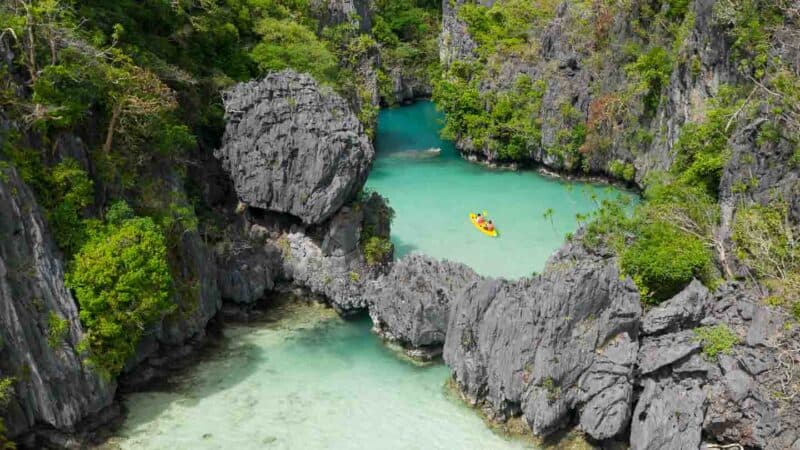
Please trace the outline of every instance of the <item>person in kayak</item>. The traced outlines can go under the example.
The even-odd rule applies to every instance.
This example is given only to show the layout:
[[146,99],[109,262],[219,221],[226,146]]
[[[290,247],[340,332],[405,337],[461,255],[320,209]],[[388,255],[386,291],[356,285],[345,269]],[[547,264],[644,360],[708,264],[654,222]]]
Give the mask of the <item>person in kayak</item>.
[[495,228],[491,220],[490,219],[486,225],[485,224],[485,229],[488,231],[494,231]]
[[475,220],[477,224],[483,226],[485,222],[485,221],[481,214],[479,213],[478,213]]

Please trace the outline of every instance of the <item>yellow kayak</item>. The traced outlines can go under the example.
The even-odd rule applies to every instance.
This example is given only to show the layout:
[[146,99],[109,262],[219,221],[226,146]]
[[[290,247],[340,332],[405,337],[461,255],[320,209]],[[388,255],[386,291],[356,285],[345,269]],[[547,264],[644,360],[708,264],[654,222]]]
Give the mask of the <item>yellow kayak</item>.
[[472,223],[479,231],[487,235],[492,237],[496,237],[498,234],[496,227],[494,230],[490,231],[487,230],[477,223],[476,219],[477,215],[473,213],[470,213],[469,216]]

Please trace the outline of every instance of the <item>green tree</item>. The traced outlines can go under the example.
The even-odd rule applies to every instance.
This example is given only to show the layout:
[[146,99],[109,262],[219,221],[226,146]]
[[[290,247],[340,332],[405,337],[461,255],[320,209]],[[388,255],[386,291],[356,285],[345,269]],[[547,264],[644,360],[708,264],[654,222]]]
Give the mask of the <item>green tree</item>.
[[622,270],[633,278],[642,292],[644,302],[658,303],[671,297],[688,285],[694,277],[704,277],[711,263],[711,257],[707,247],[701,240],[682,231],[669,223],[656,222],[643,225],[638,231],[639,236],[634,243],[622,251],[620,260]]
[[98,232],[76,255],[67,277],[67,284],[74,291],[80,305],[80,318],[87,331],[82,348],[88,351],[88,360],[102,373],[108,376],[114,376],[119,373],[128,359],[134,354],[137,343],[148,326],[161,318],[173,308],[171,300],[172,279],[167,262],[167,250],[162,232],[150,218],[134,217],[117,224],[109,224]]
[[333,55],[312,30],[298,23],[288,19],[264,18],[257,24],[256,31],[261,37],[262,41],[253,48],[251,55],[262,72],[275,71],[290,68],[300,72],[306,72],[312,74],[317,80],[332,82],[335,78],[336,62]]

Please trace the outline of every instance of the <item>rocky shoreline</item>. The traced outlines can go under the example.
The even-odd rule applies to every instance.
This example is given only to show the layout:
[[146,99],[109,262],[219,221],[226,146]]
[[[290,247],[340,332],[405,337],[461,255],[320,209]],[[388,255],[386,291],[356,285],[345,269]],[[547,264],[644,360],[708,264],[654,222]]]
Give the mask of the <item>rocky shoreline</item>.
[[[118,380],[105,380],[82,364],[77,348],[83,334],[74,298],[64,285],[63,263],[35,198],[14,170],[4,168],[0,183],[0,234],[14,238],[0,240],[0,291],[5,303],[0,312],[0,369],[21,379],[5,417],[10,436],[25,448],[78,448],[102,435],[101,429],[120,419],[119,392],[140,388],[189,363],[225,318],[247,318],[275,291],[297,290],[325,301],[343,315],[368,310],[377,334],[423,360],[442,356],[461,395],[495,421],[516,423],[528,433],[543,439],[574,428],[599,447],[620,442],[634,448],[698,448],[705,443],[738,444],[750,448],[800,448],[800,398],[787,394],[800,378],[800,352],[788,343],[800,341],[799,328],[785,326],[791,320],[787,313],[763,305],[760,293],[745,285],[730,281],[711,291],[696,280],[666,303],[644,310],[635,284],[621,273],[617,259],[602,248],[587,248],[577,234],[551,257],[543,274],[513,281],[483,277],[463,265],[412,254],[392,263],[391,252],[368,264],[363,247],[365,237],[388,239],[391,213],[379,194],[359,195],[375,154],[366,132],[344,99],[319,87],[311,77],[286,70],[231,89],[224,94],[227,125],[224,141],[198,178],[208,181],[201,191],[225,218],[224,237],[209,243],[196,230],[183,233],[177,252],[184,275],[198,282],[192,293],[175,293],[175,304],[189,306],[151,326]],[[769,165],[789,153],[743,161],[756,144],[746,129],[736,130],[733,162],[724,170],[722,198],[732,198],[733,185],[754,166],[765,181],[749,198],[761,202],[775,186],[791,195],[789,182],[798,175],[785,164]],[[475,46],[446,0],[442,59],[467,58]],[[711,355],[698,330],[719,325],[731,330],[736,342],[729,352]],[[57,311],[68,323],[63,345],[50,345],[46,311]],[[645,154],[636,160],[638,181],[649,168],[669,166],[666,144],[654,149],[655,164]],[[667,110],[677,109],[684,96],[671,93]],[[697,2],[697,14],[708,14],[709,2]],[[81,152],[88,151],[78,138],[71,140]],[[559,167],[546,158],[539,158],[542,165]]]

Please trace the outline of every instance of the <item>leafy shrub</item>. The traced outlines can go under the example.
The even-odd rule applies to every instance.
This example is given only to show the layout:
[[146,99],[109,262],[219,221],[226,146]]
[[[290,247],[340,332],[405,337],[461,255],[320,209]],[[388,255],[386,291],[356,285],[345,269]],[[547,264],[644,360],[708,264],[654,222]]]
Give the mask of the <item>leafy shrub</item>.
[[629,182],[634,180],[635,174],[635,168],[632,163],[619,160],[613,160],[609,165],[609,171],[615,178],[623,180]]
[[739,344],[741,340],[727,325],[723,324],[718,325],[702,327],[694,329],[697,339],[701,341],[703,345],[703,352],[706,357],[710,359],[714,359],[721,354],[727,354],[731,353],[733,346]]
[[[491,92],[481,95],[478,86],[483,69],[479,64],[454,62],[445,76],[434,85],[433,99],[446,114],[443,135],[448,138],[469,138],[477,151],[485,146],[496,154],[497,158],[503,160],[525,160],[532,150],[541,144],[541,125],[538,118],[540,114],[541,103],[545,90],[544,82],[540,80],[534,81],[526,75],[518,76],[511,90],[500,92]],[[568,143],[572,143],[573,139],[567,138]]]
[[702,277],[709,269],[712,263],[711,254],[701,240],[680,230],[671,224],[663,222],[643,224],[638,231],[639,236],[633,244],[625,248],[621,254],[621,266],[623,271],[632,277],[639,287],[644,301],[651,303],[658,303],[671,297],[688,285],[694,277]]
[[0,378],[0,410],[5,409],[8,405],[14,393],[13,388],[16,379],[7,377],[5,378]]
[[74,159],[66,159],[51,169],[48,179],[50,190],[43,203],[48,212],[48,218],[56,241],[61,249],[69,256],[75,253],[85,241],[85,230],[82,222],[81,211],[92,203],[94,198],[93,183],[86,172],[80,168]]
[[274,71],[291,68],[299,72],[308,72],[320,80],[332,81],[335,77],[336,62],[332,54],[311,29],[288,19],[264,18],[256,28],[256,32],[262,36],[262,41],[254,47],[251,53],[252,57],[262,72]]
[[645,92],[643,100],[646,110],[653,113],[657,108],[660,102],[662,90],[668,84],[670,75],[672,68],[672,59],[669,53],[663,47],[653,47],[648,52],[640,54],[636,61],[625,66],[625,71],[632,77],[639,80],[640,88]]
[[674,148],[676,158],[672,171],[679,176],[680,180],[691,185],[703,186],[708,193],[716,197],[719,187],[723,167],[730,157],[730,151],[728,140],[733,129],[728,123],[731,117],[741,104],[741,100],[737,100],[739,93],[727,87],[722,87],[719,92],[718,97],[712,100],[712,106],[707,113],[704,121],[687,123],[681,128],[679,137]]
[[390,240],[382,237],[374,236],[368,238],[364,244],[364,256],[368,265],[373,265],[385,262],[391,254],[393,246]]
[[461,6],[458,11],[459,17],[467,23],[469,33],[479,45],[478,52],[485,57],[493,53],[508,54],[517,54],[528,51],[532,48],[533,42],[529,33],[530,29],[544,23],[555,15],[555,8],[558,2],[546,0],[508,0],[499,2],[495,2],[489,7],[474,3],[467,3]]
[[586,216],[578,216],[579,223],[591,219],[586,225],[586,231],[584,237],[584,243],[590,247],[595,248],[604,243],[609,244],[612,249],[618,252],[624,248],[626,236],[631,234],[636,226],[636,219],[630,216],[629,212],[630,201],[628,197],[621,196],[613,200],[603,199],[598,209]]
[[783,201],[777,201],[767,206],[757,205],[741,207],[737,210],[732,229],[732,237],[735,244],[736,256],[748,267],[753,270],[755,276],[768,286],[773,296],[788,301],[793,301],[793,312],[797,312],[800,295],[800,246],[796,240],[800,232],[800,227],[792,224],[788,216],[790,207]]
[[7,438],[6,433],[7,432],[4,423],[2,419],[0,419],[0,450],[16,450],[16,445],[12,441]]
[[69,321],[52,311],[50,311],[48,317],[48,343],[51,348],[56,349],[60,347],[64,342],[69,332]]
[[173,306],[170,300],[172,281],[167,262],[167,250],[162,232],[150,218],[134,217],[117,224],[108,224],[92,237],[76,255],[66,279],[69,287],[74,290],[80,306],[80,318],[87,331],[85,339],[81,344],[82,349],[88,351],[88,360],[105,376],[114,376],[119,373],[128,359],[134,354],[136,346],[146,327],[170,311]]

